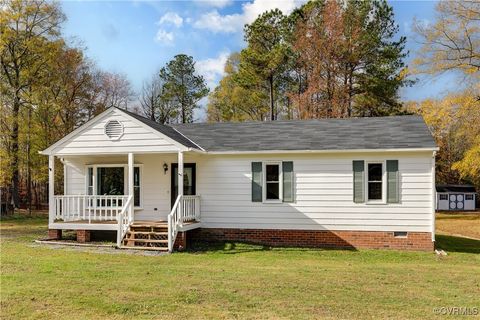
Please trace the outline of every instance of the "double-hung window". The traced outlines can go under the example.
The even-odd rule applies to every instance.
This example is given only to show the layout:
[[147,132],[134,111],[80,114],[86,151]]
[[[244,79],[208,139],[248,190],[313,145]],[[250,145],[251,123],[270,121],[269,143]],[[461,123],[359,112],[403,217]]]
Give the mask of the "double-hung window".
[[265,165],[265,180],[264,178],[265,184],[264,188],[265,192],[264,197],[265,201],[281,201],[282,197],[281,198],[282,190],[282,186],[280,182],[281,180],[281,163],[270,163],[266,162]]
[[384,204],[389,203],[400,203],[400,185],[399,162],[398,160],[384,160],[376,161],[354,160],[352,164],[353,172],[353,201],[356,203]]
[[265,161],[263,162],[252,162],[252,202],[277,203],[285,202],[283,203],[294,202],[294,172],[293,161]]
[[383,163],[368,163],[367,188],[367,196],[368,196],[367,200],[375,202],[375,201],[379,202],[383,200]]

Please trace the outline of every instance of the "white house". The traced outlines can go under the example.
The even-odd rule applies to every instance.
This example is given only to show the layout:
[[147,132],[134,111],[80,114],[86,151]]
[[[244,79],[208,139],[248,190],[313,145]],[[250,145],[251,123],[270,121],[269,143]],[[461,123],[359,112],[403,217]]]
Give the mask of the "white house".
[[[247,241],[269,245],[314,247],[381,248],[432,250],[434,241],[435,184],[434,175],[436,145],[422,118],[413,116],[263,122],[162,125],[135,114],[111,107],[42,152],[49,157],[50,190],[49,233],[52,238],[59,238],[63,229],[77,230],[78,241],[88,241],[92,230],[117,230],[117,246],[172,251],[175,246],[185,246],[187,239]],[[55,156],[61,160],[64,172],[64,195],[54,195]]]

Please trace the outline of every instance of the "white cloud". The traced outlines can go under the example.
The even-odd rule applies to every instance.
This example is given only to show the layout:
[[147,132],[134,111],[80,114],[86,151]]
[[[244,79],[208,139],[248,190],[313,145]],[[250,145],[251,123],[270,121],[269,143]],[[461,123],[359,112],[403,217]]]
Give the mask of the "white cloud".
[[200,18],[192,25],[196,28],[201,29],[206,29],[216,33],[230,33],[242,31],[244,25],[251,23],[261,14],[267,11],[277,8],[281,10],[284,14],[288,14],[294,10],[297,7],[306,2],[306,0],[284,0],[280,1],[264,0],[255,0],[252,2],[248,2],[242,5],[242,12],[233,14],[221,15],[217,10],[213,10],[200,16]]
[[224,67],[230,53],[228,51],[224,51],[219,54],[216,58],[211,58],[200,60],[196,62],[196,70],[198,74],[202,75],[205,79],[210,89],[213,89],[217,84],[220,79],[224,74]]
[[202,5],[219,8],[223,8],[233,3],[233,0],[194,0],[198,3]]
[[171,24],[177,27],[177,28],[182,26],[183,22],[183,18],[176,13],[172,12],[168,12],[162,16],[158,22],[159,25],[166,24]]
[[159,29],[154,39],[157,42],[166,45],[170,45],[173,43],[174,37],[173,33],[172,32],[168,32],[162,29]]
[[242,16],[239,14],[224,15],[220,15],[217,10],[213,10],[213,11],[203,14],[200,19],[194,22],[193,27],[200,29],[206,29],[216,33],[222,32],[229,33],[237,32],[242,26]]

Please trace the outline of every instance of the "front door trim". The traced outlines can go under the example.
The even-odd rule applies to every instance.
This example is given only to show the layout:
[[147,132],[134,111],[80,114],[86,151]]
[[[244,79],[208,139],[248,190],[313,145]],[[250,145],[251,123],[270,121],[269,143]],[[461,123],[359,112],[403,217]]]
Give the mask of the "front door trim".
[[[171,207],[173,207],[174,203],[176,200],[176,196],[178,192],[177,188],[175,185],[174,174],[176,173],[174,172],[178,170],[178,163],[171,163]],[[192,170],[192,191],[194,196],[196,193],[196,163],[184,163],[184,171],[186,167],[187,168],[191,168]]]

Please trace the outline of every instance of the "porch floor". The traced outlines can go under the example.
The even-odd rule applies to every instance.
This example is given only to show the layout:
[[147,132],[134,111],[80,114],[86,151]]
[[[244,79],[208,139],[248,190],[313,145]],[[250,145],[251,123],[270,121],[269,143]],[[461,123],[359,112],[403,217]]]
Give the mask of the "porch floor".
[[[83,229],[96,230],[116,230],[118,222],[115,220],[106,220],[96,221],[92,220],[89,224],[89,220],[75,220],[71,221],[55,221],[50,227],[50,229],[75,229],[79,230]],[[165,220],[135,220],[133,223],[134,226],[162,227],[166,227],[168,222]],[[196,221],[190,221],[185,223],[184,221],[183,226],[179,227],[179,231],[185,231],[200,227],[200,222]]]

